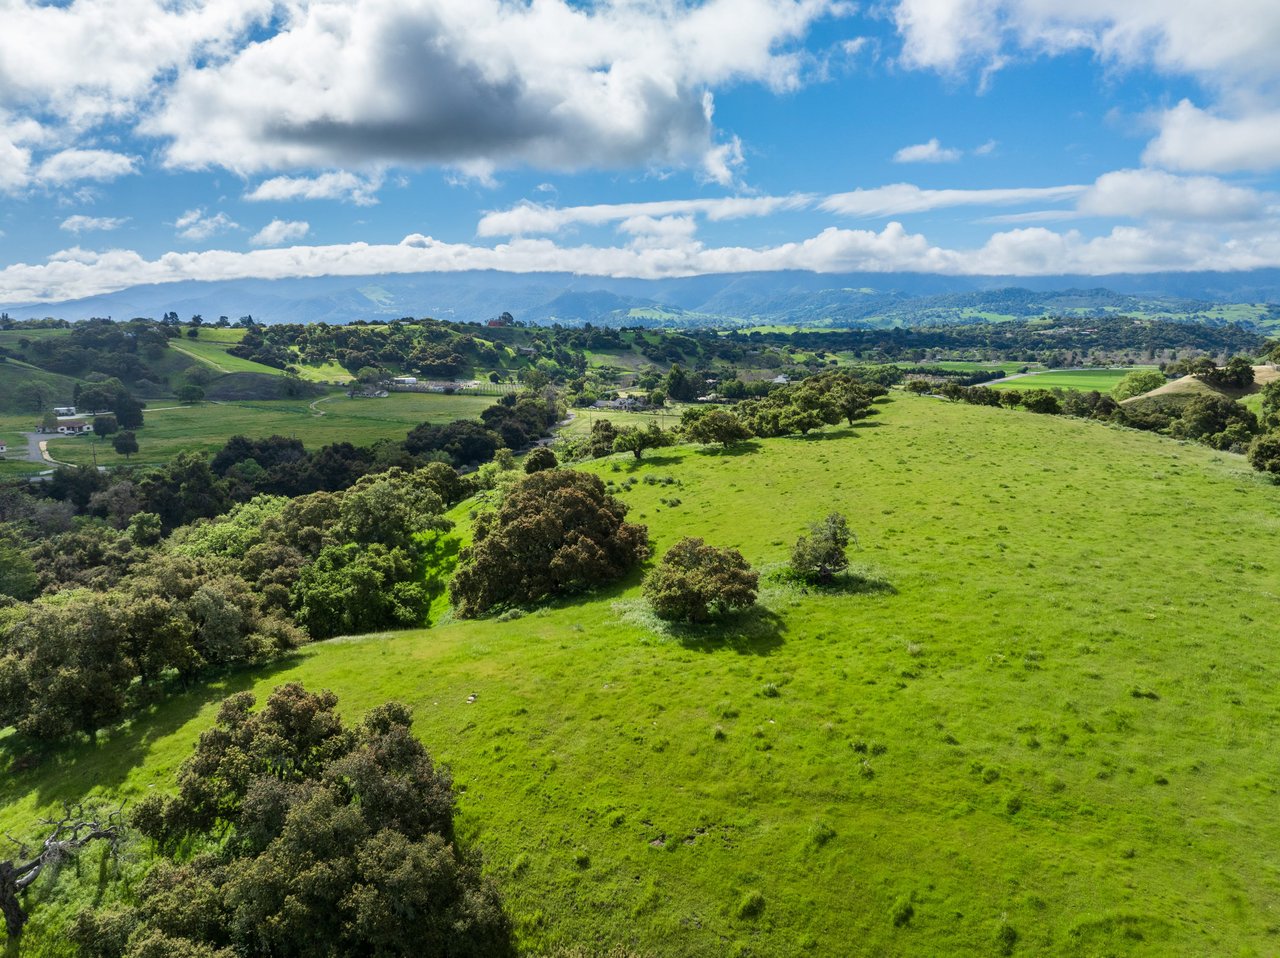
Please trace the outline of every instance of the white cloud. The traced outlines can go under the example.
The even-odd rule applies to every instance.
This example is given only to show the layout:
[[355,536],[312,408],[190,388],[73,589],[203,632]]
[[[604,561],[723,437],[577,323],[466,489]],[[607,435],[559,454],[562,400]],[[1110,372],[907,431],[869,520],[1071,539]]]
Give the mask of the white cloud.
[[1153,65],[1166,71],[1199,75],[1214,84],[1265,85],[1275,80],[1280,72],[1274,53],[1280,34],[1280,6],[1269,0],[1125,0],[1121,3],[1110,0],[897,0],[893,15],[904,42],[902,58],[906,65],[952,72],[973,64],[990,64],[1019,51],[1052,55],[1084,49],[1121,66]]
[[1151,67],[1164,72],[1198,78],[1219,102],[1210,112],[1184,101],[1160,117],[1160,133],[1144,154],[1144,163],[1182,170],[1219,172],[1280,169],[1280,59],[1274,54],[1280,43],[1280,3],[1269,0],[1125,0],[896,0],[892,15],[903,39],[902,64],[952,74],[976,68],[984,81],[1020,55],[1059,55],[1082,50],[1091,52],[1109,65],[1127,69]]
[[43,184],[56,186],[86,180],[101,182],[108,182],[137,172],[135,158],[112,151],[97,149],[66,149],[45,158],[33,176],[35,180]]
[[1081,213],[1094,216],[1191,221],[1237,221],[1262,217],[1274,199],[1254,190],[1231,185],[1212,177],[1182,177],[1158,170],[1122,170],[1104,174],[1080,198],[1078,208]]
[[371,163],[451,166],[482,177],[513,165],[565,170],[694,164],[720,183],[730,180],[738,153],[733,141],[718,143],[710,118],[710,89],[744,80],[787,91],[801,86],[810,58],[797,48],[815,20],[848,8],[835,0],[710,0],[697,4],[611,0],[592,5],[550,0],[528,4],[488,0],[351,0],[346,3],[298,3],[285,7],[282,29],[226,58],[184,68],[143,131],[170,140],[163,156],[171,167],[198,168],[217,165],[245,174],[272,169],[363,166]]
[[279,176],[264,181],[243,196],[248,201],[283,201],[328,199],[348,201],[358,206],[369,206],[379,203],[376,194],[384,182],[381,172],[364,177],[347,171],[333,171],[310,177]]
[[415,233],[396,245],[353,244],[266,249],[245,253],[222,250],[167,253],[151,261],[130,250],[89,251],[78,247],[63,251],[38,264],[16,264],[0,270],[0,303],[46,302],[110,292],[134,285],[188,280],[265,279],[475,270],[543,271],[646,278],[757,271],[874,272],[914,271],[958,275],[1018,276],[1204,270],[1242,270],[1280,266],[1280,230],[1275,225],[1227,238],[1215,231],[1176,224],[1118,228],[1093,238],[1074,230],[1061,233],[1040,227],[998,232],[978,249],[950,249],[932,245],[927,238],[892,221],[879,231],[830,228],[802,241],[761,248],[704,246],[691,240],[687,224],[631,222],[630,235],[651,237],[664,232],[676,245],[633,243],[627,246],[562,246],[545,239],[518,239],[491,247],[446,243]]
[[926,190],[912,184],[900,183],[872,189],[860,189],[827,197],[818,205],[825,211],[851,216],[870,217],[883,217],[925,212],[943,208],[966,206],[996,206],[1065,201],[1078,197],[1086,190],[1086,186],[1070,185],[1042,188],[958,189]]
[[1259,112],[1229,120],[1200,109],[1186,99],[1160,116],[1158,136],[1149,144],[1143,156],[1144,162],[1184,170],[1227,172],[1243,170],[1269,170],[1280,168],[1280,110]]
[[252,23],[266,20],[275,5],[271,0],[204,0],[198,3],[172,3],[165,0],[76,0],[56,4],[33,0],[4,0],[0,7],[4,28],[0,33],[0,108],[31,107],[58,118],[72,132],[104,118],[127,118],[153,94],[156,78],[202,54],[217,56]]
[[304,221],[285,221],[278,219],[274,219],[250,239],[250,243],[255,246],[275,246],[301,239],[310,232],[310,224]]
[[556,233],[575,225],[597,226],[639,217],[659,218],[673,216],[701,215],[712,221],[720,221],[769,215],[779,211],[800,209],[810,206],[814,199],[811,195],[796,194],[782,197],[732,197],[581,206],[561,208],[530,203],[524,203],[508,210],[487,212],[478,223],[477,234],[483,237],[512,236]]
[[634,237],[630,245],[638,249],[670,249],[692,246],[697,229],[697,223],[693,216],[669,216],[656,219],[650,216],[635,216],[625,220],[618,225],[618,230]]
[[937,138],[932,138],[925,143],[903,147],[894,154],[893,160],[898,163],[911,163],[924,162],[931,163],[954,162],[962,157],[963,151],[953,148],[943,148]]
[[77,234],[82,232],[93,231],[113,231],[119,228],[129,221],[129,218],[97,217],[77,214],[67,217],[60,225],[60,229]]
[[210,217],[202,208],[185,211],[174,223],[179,236],[195,241],[202,241],[221,233],[240,228],[226,213],[220,212]]

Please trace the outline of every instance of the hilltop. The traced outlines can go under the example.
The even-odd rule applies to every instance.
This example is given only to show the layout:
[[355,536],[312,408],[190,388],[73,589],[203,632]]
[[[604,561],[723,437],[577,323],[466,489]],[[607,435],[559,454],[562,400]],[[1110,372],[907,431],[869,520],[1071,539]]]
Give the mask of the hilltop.
[[[1260,639],[1259,625],[1280,616],[1275,556],[1254,544],[1277,532],[1276,491],[1233,455],[1094,423],[901,395],[858,427],[751,443],[728,455],[687,447],[590,463],[649,528],[659,552],[686,533],[737,548],[766,575],[760,609],[709,631],[658,626],[638,600],[638,580],[516,618],[440,623],[435,629],[319,642],[291,661],[175,697],[96,746],[79,745],[34,768],[8,768],[0,792],[0,831],[20,831],[56,802],[92,791],[130,800],[171,784],[174,771],[227,692],[296,680],[335,691],[350,718],[391,697],[415,708],[415,731],[450,768],[461,791],[461,835],[484,851],[530,954],[561,944],[674,955],[1015,954],[1197,955],[1269,951],[1280,886],[1271,864],[1279,844],[1269,718],[1280,705],[1280,652]],[[767,578],[808,523],[834,508],[845,513],[858,536],[857,577],[840,592],[804,591]],[[34,954],[58,952],[55,928],[96,885],[94,866],[39,889],[29,941]],[[475,502],[454,509],[464,539]],[[1154,554],[1179,556],[1148,575]]]

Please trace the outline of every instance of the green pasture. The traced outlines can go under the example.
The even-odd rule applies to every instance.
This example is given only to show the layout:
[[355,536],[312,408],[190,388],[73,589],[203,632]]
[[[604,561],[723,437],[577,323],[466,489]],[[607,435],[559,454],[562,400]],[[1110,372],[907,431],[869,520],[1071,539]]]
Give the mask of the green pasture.
[[1002,381],[997,380],[986,384],[996,388],[1029,389],[1049,389],[1058,388],[1085,392],[1095,390],[1108,394],[1129,372],[1141,370],[1146,371],[1156,367],[1137,367],[1071,370],[1051,370]]
[[[197,341],[184,337],[170,341],[171,348],[203,363],[219,373],[250,372],[283,375],[283,370],[231,355],[228,350],[243,339],[244,330],[202,327]],[[344,383],[353,380],[351,374],[335,362],[305,366],[300,361],[294,364],[302,379],[314,382],[329,382]]]
[[1040,370],[1038,364],[1014,361],[992,362],[956,360],[944,360],[932,361],[926,360],[918,364],[910,363],[896,363],[900,368],[909,373],[914,369],[921,368],[938,368],[962,372],[989,372],[1002,371],[1007,375],[1017,373],[1020,369]]
[[[137,432],[140,452],[127,460],[113,452],[109,440],[95,443],[98,465],[161,464],[184,450],[209,454],[221,448],[230,437],[237,434],[255,437],[278,435],[298,438],[309,448],[345,441],[364,446],[380,439],[403,439],[409,430],[423,422],[443,423],[462,418],[473,418],[494,402],[493,397],[413,393],[394,393],[383,399],[352,399],[336,392],[319,400],[282,400],[211,403],[183,406],[161,401],[150,404],[145,412],[145,427]],[[92,464],[95,451],[90,437],[57,438],[50,443],[50,452],[56,459],[81,464]]]
[[[838,508],[858,535],[854,576],[833,591],[803,590],[765,578],[759,609],[712,628],[662,628],[644,611],[636,574],[621,585],[509,621],[442,622],[430,630],[327,641],[286,663],[176,696],[124,730],[0,775],[0,832],[28,836],[38,816],[86,793],[132,800],[172,785],[175,771],[227,692],[294,681],[334,690],[351,718],[390,698],[411,704],[421,738],[452,771],[460,791],[460,832],[500,884],[527,954],[571,944],[592,955],[621,944],[644,956],[1002,955],[1266,955],[1275,953],[1280,890],[1275,716],[1280,709],[1280,651],[1268,636],[1280,612],[1280,558],[1264,545],[1280,533],[1280,490],[1252,474],[1241,458],[1102,424],[902,396],[856,428],[747,444],[729,454],[684,447],[592,464],[649,527],[658,554],[686,533],[741,550],[759,570],[777,569],[808,522]],[[92,859],[34,890],[27,955],[63,954],[58,927],[79,905],[118,894]],[[146,859],[140,844],[125,867]]]

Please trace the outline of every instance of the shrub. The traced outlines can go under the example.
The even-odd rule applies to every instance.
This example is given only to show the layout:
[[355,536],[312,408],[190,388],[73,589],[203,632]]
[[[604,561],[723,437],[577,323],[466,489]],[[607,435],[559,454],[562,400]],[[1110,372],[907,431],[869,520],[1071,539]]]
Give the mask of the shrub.
[[[226,698],[214,723],[179,770],[176,796],[150,795],[137,805],[131,820],[140,833],[155,841],[162,857],[128,897],[137,903],[123,912],[84,911],[74,928],[82,953],[100,956],[324,955],[330,958],[431,955],[510,956],[510,927],[494,885],[481,875],[479,860],[459,848],[453,832],[454,795],[450,778],[412,734],[410,710],[394,702],[371,709],[358,726],[344,725],[331,692],[312,694],[296,684],[278,687],[259,711],[250,692]],[[188,854],[193,847],[217,854]]]
[[1255,470],[1269,474],[1274,481],[1280,482],[1280,429],[1261,436],[1254,440],[1249,449],[1248,456],[1250,462]]
[[832,582],[836,574],[848,568],[848,559],[846,553],[851,537],[846,518],[841,513],[833,512],[822,521],[811,526],[809,535],[800,537],[793,547],[791,557],[791,568],[796,575],[810,582],[825,584]]
[[574,594],[619,579],[649,554],[647,528],[624,522],[628,506],[608,494],[600,478],[567,468],[535,472],[513,487],[497,510],[477,518],[473,545],[461,551],[459,568],[450,585],[451,598],[460,617],[480,615],[499,605],[534,603],[550,596]]
[[540,446],[531,451],[525,459],[523,465],[525,473],[530,474],[558,467],[559,463],[554,452],[548,448]]
[[756,601],[758,576],[736,549],[721,549],[705,544],[702,539],[686,537],[678,542],[668,551],[659,564],[644,580],[644,593],[658,617],[671,621],[703,622],[724,611],[749,607]]

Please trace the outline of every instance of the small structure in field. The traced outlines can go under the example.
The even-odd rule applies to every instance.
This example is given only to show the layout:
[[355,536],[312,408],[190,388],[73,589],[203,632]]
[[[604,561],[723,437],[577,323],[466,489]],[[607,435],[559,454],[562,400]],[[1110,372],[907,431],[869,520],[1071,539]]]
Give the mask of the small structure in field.
[[56,428],[56,432],[63,435],[79,435],[92,432],[93,428],[92,424],[84,420],[76,419],[60,419]]

